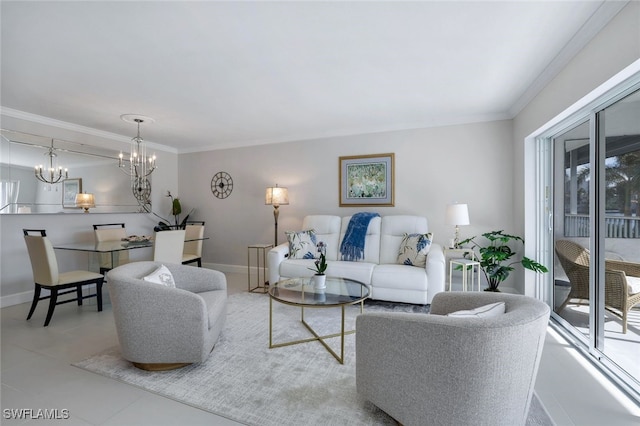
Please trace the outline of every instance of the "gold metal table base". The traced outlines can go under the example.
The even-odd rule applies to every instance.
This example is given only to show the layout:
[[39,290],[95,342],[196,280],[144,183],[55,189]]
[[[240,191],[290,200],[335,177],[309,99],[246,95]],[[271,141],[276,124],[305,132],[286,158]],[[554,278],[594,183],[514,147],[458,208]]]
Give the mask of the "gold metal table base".
[[[320,336],[304,319],[304,306],[300,306],[301,312],[301,322],[310,332],[315,337],[299,340],[295,340],[282,343],[273,343],[273,300],[270,296],[269,303],[269,349],[288,346],[316,341],[319,341],[325,348],[340,364],[344,364],[344,343],[345,335],[354,334],[357,330],[349,330],[345,331],[345,308],[354,304],[348,304],[340,305],[341,311],[341,331],[338,333]],[[341,337],[340,348],[340,355],[337,354],[324,340],[336,337]],[[312,308],[335,308],[339,306],[306,306]],[[363,313],[363,307],[364,301],[356,302],[360,304],[360,313]]]
[[[248,286],[248,292],[268,293],[269,283],[266,278],[266,261],[267,251],[274,246],[271,244],[255,244],[248,246],[247,250]],[[252,286],[251,259],[251,251],[255,250],[256,264],[256,276],[257,282],[256,286]],[[260,253],[262,256],[262,268],[260,264]]]

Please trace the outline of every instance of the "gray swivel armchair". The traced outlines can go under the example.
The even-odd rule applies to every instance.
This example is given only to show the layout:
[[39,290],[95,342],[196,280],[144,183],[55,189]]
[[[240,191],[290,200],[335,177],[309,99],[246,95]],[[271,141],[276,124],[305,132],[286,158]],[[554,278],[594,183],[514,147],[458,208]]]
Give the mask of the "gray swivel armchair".
[[[356,318],[356,381],[358,393],[405,426],[420,425],[524,425],[527,417],[546,333],[550,308],[542,302],[525,296],[482,292],[442,292],[435,295],[428,315],[396,313],[365,313]],[[468,310],[499,301],[505,301],[505,313],[493,318],[448,317],[444,315],[461,310]]]
[[118,338],[123,358],[133,363],[136,367],[148,370],[167,370],[205,361],[213,348],[225,323],[227,311],[227,288],[225,275],[218,271],[179,264],[164,264],[169,270],[175,282],[176,288],[145,281],[144,277],[150,274],[164,263],[146,261],[131,263],[114,268],[108,274],[108,286]]

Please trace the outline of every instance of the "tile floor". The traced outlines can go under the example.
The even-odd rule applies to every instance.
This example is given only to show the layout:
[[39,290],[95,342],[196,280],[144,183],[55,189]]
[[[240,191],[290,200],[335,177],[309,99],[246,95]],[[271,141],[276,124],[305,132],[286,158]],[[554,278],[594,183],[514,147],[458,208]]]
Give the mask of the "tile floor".
[[[75,304],[58,305],[49,328],[42,327],[46,308],[40,305],[31,321],[24,321],[29,305],[23,304],[1,309],[1,405],[3,413],[2,424],[45,424],[40,420],[14,420],[4,418],[5,410],[23,408],[68,410],[71,419],[50,422],[46,424],[85,425],[233,425],[238,423],[72,366],[70,364],[118,344],[110,307],[107,303],[102,313],[97,313],[94,305],[86,305],[79,310]],[[607,382],[566,343],[550,330],[535,388],[557,425],[636,425],[640,423],[640,410]],[[246,291],[246,274],[227,273],[229,294]]]

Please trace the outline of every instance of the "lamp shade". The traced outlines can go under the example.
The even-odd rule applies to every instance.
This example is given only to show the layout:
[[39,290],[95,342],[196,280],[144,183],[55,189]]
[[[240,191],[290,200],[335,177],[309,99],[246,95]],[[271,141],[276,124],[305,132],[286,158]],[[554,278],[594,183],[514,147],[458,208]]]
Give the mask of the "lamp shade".
[[469,225],[469,219],[468,208],[467,204],[449,204],[446,209],[445,220],[447,225]]
[[86,193],[80,193],[76,194],[75,202],[76,206],[85,209],[85,213],[90,208],[94,208],[95,206],[95,201],[94,194]]
[[265,205],[272,205],[276,206],[283,205],[289,205],[288,193],[288,189],[286,188],[276,186],[274,187],[267,187],[265,195]]

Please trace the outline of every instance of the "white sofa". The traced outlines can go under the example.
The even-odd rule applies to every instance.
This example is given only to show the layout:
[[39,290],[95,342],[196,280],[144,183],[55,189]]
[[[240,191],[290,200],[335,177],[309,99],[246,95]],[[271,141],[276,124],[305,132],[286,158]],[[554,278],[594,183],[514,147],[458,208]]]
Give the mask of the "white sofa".
[[[430,304],[435,294],[445,290],[445,262],[442,246],[432,243],[428,253],[425,268],[397,264],[398,253],[404,234],[424,234],[429,231],[426,217],[407,215],[393,215],[373,218],[370,222],[366,233],[364,249],[364,259],[356,261],[340,261],[340,246],[346,232],[351,216],[343,217],[328,215],[311,215],[304,217],[302,230],[315,229],[317,241],[326,243],[326,256],[328,264],[327,275],[353,279],[369,285],[372,299],[417,304]],[[271,249],[268,254],[269,282],[273,283],[288,278],[313,276],[313,259],[289,259],[289,246],[288,241]]]

